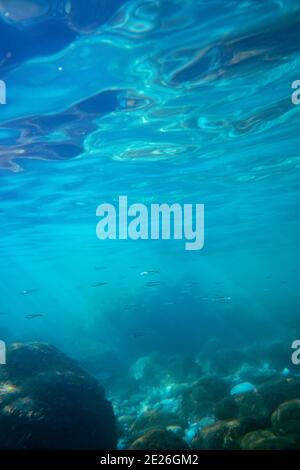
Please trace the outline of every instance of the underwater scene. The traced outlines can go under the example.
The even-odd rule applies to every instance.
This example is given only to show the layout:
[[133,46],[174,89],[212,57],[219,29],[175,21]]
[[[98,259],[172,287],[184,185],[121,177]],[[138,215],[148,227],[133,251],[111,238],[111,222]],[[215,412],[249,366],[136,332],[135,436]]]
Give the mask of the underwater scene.
[[191,450],[271,450],[300,449],[300,211],[300,2],[296,0],[27,0],[0,0],[0,449]]

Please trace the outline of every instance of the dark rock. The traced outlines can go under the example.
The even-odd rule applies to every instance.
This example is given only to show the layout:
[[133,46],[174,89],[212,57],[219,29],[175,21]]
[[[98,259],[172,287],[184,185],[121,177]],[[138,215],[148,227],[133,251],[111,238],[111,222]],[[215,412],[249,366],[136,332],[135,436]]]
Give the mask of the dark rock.
[[250,423],[257,428],[266,427],[269,423],[272,410],[268,405],[268,404],[259,393],[254,391],[240,395],[234,397],[236,405],[238,410],[237,417],[247,420],[247,421],[250,426]]
[[220,401],[218,402],[214,408],[214,414],[218,420],[225,420],[233,418],[238,415],[238,405],[236,402],[235,398],[230,396],[231,397],[226,397]]
[[289,435],[295,439],[300,441],[300,399],[295,399],[297,400],[292,400],[282,403],[274,412],[271,419],[273,428],[276,433],[282,435]]
[[35,343],[14,343],[7,349],[7,367],[1,369],[0,374],[0,380],[12,380],[17,384],[22,384],[24,380],[43,372],[47,372],[50,370],[54,370],[58,373],[63,372],[70,368],[74,371],[82,371],[73,360],[68,357],[57,349],[46,343]]
[[130,450],[188,450],[188,446],[185,441],[172,432],[162,428],[158,428],[149,430],[142,436],[137,439],[133,443],[130,447]]
[[114,414],[111,405],[106,399],[96,380],[86,373],[72,360],[55,348],[47,344],[39,343],[15,343],[7,350],[7,365],[0,368],[0,428],[4,430],[0,437],[0,449],[114,449],[116,445],[116,431]]
[[286,437],[279,437],[275,435],[272,431],[268,430],[259,430],[257,431],[251,432],[242,437],[240,441],[240,446],[242,450],[274,450],[295,449],[295,441]]
[[240,419],[247,423],[249,430],[267,427],[270,423],[270,419],[272,411],[268,404],[257,391],[252,391],[244,394],[227,397],[216,405],[215,410],[215,416],[219,419],[239,418]]
[[258,388],[258,392],[264,401],[273,412],[282,402],[295,399],[300,398],[300,377],[291,377],[287,378],[283,377],[278,377],[278,378],[269,380],[260,386]]
[[182,396],[182,408],[185,416],[196,420],[208,415],[213,411],[214,404],[227,394],[230,388],[227,382],[224,380],[215,376],[204,376],[192,384],[189,388],[185,390]]
[[221,421],[202,429],[192,441],[192,448],[199,450],[220,450],[239,449],[238,438],[244,434],[245,434],[247,428],[242,421],[237,419],[232,419],[234,420]]
[[228,382],[223,379],[216,376],[204,376],[198,381],[198,385],[203,388],[209,399],[214,402],[219,400],[226,396],[230,389]]

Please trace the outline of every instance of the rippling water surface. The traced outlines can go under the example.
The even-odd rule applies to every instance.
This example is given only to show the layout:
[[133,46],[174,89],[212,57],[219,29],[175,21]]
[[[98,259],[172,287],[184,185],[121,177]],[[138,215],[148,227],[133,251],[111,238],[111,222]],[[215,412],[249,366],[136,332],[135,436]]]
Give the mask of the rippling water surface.
[[[0,4],[0,77],[7,85],[7,104],[0,107],[0,245],[1,339],[48,340],[78,358],[95,351],[116,351],[124,357],[138,357],[151,351],[194,352],[208,340],[216,337],[229,344],[242,345],[262,339],[295,339],[299,331],[299,166],[299,108],[291,102],[291,83],[300,78],[300,10],[298,1],[261,0],[187,0],[43,1],[25,0],[21,2],[2,0]],[[97,204],[114,201],[122,194],[128,195],[130,202],[205,203],[205,248],[198,252],[185,252],[181,242],[137,241],[98,241],[95,236]],[[156,271],[150,278],[158,284],[152,287],[140,272]],[[230,297],[230,301],[217,303],[206,300],[218,296]],[[32,314],[44,315],[30,321],[25,317]],[[36,290],[29,295],[19,295],[22,290]]]

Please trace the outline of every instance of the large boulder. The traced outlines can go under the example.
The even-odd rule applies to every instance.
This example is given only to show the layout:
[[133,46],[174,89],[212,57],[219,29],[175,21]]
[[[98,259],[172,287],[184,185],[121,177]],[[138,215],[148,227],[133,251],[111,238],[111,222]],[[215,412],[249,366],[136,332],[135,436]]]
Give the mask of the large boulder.
[[258,392],[263,399],[265,403],[267,403],[269,408],[273,411],[283,402],[295,399],[300,398],[300,377],[294,377],[279,377],[275,379],[271,379],[266,382],[258,387]]
[[281,435],[288,435],[292,437],[299,442],[300,438],[300,399],[295,399],[282,403],[274,412],[271,419],[273,428],[275,432]]
[[277,436],[270,430],[259,430],[248,433],[240,439],[240,446],[242,450],[278,450],[295,449],[295,443],[292,439],[285,437]]
[[116,433],[115,420],[111,404],[107,400],[102,389],[96,380],[86,373],[73,361],[64,354],[54,347],[43,343],[14,343],[7,349],[7,364],[0,367],[0,427],[3,431],[0,437],[0,449],[116,449]]
[[206,427],[201,430],[192,441],[192,448],[199,450],[228,450],[239,449],[238,439],[247,432],[247,428],[241,420],[235,419],[230,420],[221,421]]

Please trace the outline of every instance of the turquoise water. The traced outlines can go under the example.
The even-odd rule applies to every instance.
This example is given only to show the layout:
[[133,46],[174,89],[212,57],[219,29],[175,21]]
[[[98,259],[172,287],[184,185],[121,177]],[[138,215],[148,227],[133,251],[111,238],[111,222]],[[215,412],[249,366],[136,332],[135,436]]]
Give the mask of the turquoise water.
[[[172,354],[197,354],[212,339],[235,350],[282,340],[289,355],[291,341],[299,337],[299,214],[300,188],[299,184],[300,108],[291,103],[292,82],[300,78],[300,13],[298,1],[175,0],[102,2],[101,8],[94,2],[59,2],[25,0],[19,4],[0,1],[1,75],[7,86],[7,103],[0,106],[0,241],[0,338],[6,341],[48,341],[81,362],[96,354],[111,354],[130,365],[137,359],[152,352]],[[127,195],[130,203],[205,203],[205,245],[202,251],[185,251],[182,241],[101,241],[96,238],[96,207],[103,202],[115,203],[120,195]],[[229,297],[227,301],[215,301],[218,296]],[[143,271],[158,271],[142,277]],[[148,282],[157,281],[158,285],[149,287]]]

